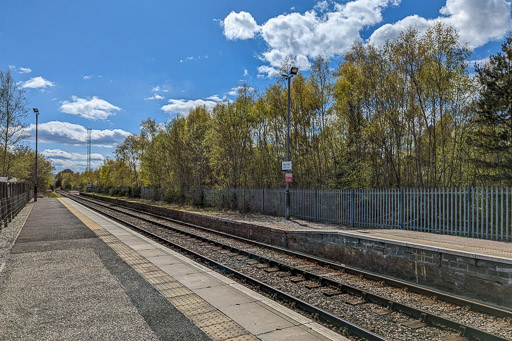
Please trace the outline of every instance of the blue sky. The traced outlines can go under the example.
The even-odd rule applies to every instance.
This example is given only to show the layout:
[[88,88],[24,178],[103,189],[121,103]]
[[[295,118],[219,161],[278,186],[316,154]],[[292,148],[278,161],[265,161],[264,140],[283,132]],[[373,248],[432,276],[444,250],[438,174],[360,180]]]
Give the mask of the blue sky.
[[[505,0],[420,0],[276,1],[206,1],[190,0],[185,2],[148,0],[144,1],[45,0],[5,1],[0,12],[0,71],[11,70],[14,78],[25,89],[29,108],[38,107],[40,111],[39,150],[53,161],[58,171],[68,167],[81,172],[86,164],[86,128],[93,128],[93,166],[99,166],[103,158],[110,155],[114,146],[130,133],[138,133],[141,121],[149,117],[163,123],[178,114],[185,115],[192,106],[202,104],[211,107],[217,102],[231,99],[237,87],[245,83],[261,91],[275,79],[271,76],[286,55],[290,55],[307,75],[310,61],[320,54],[327,56],[334,68],[355,39],[376,45],[395,36],[404,26],[413,25],[423,30],[438,20],[454,26],[460,31],[461,41],[472,47],[474,60],[481,60],[498,51],[505,35],[511,28],[510,2]],[[35,119],[31,111],[26,123],[33,123]],[[27,133],[34,134],[33,126],[28,125]]]

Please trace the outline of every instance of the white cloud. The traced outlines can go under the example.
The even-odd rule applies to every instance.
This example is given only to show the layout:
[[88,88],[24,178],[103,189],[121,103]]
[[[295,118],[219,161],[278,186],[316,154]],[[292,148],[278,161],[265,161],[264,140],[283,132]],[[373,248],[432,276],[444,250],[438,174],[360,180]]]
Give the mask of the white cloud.
[[92,78],[94,76],[90,75],[84,75],[83,78],[84,80],[88,80]]
[[242,11],[238,13],[232,11],[222,22],[224,29],[224,34],[228,40],[246,39],[253,38],[260,29],[255,20],[250,13]]
[[244,68],[244,71],[243,76],[246,77],[248,76],[248,70]]
[[[67,160],[51,159],[52,163],[55,167],[57,172],[66,169],[70,169],[74,171],[75,172],[82,172],[86,170],[87,168],[87,161],[83,160]],[[94,169],[98,169],[103,163],[103,161],[97,160],[92,160],[91,163],[91,168]]]
[[[239,92],[239,90],[244,88],[244,86],[238,86],[233,88],[227,93],[228,95],[233,97],[238,96]],[[256,90],[252,87],[248,87],[248,91],[250,92],[254,92]]]
[[219,102],[224,101],[226,100],[226,96],[225,96],[222,98],[221,98],[217,95],[213,95],[208,97],[205,99],[214,101]]
[[[233,88],[223,96],[221,97],[217,94],[210,96],[205,99],[188,100],[180,99],[170,99],[168,104],[161,107],[163,111],[169,114],[176,114],[178,113],[187,116],[191,110],[200,106],[204,106],[208,110],[212,110],[217,104],[226,102],[228,100],[228,96],[237,96],[239,90],[243,86],[239,86]],[[254,91],[255,89],[249,86],[249,91]]]
[[27,81],[22,83],[21,87],[24,88],[40,88],[53,87],[54,83],[39,76],[38,77],[34,77]]
[[[59,171],[63,169],[71,169],[75,171],[84,171],[87,167],[87,154],[74,153],[70,153],[59,149],[45,149],[41,154],[45,157],[51,160],[52,163],[56,168]],[[105,158],[102,154],[96,153],[91,153],[91,168],[99,168],[102,164]]]
[[153,96],[149,97],[145,97],[144,100],[159,100],[164,99],[164,97],[160,95],[155,93]]
[[[70,145],[85,145],[87,138],[87,129],[80,125],[67,122],[55,121],[51,121],[49,122],[38,124],[38,140],[42,143],[52,143]],[[112,130],[107,129],[103,130],[91,130],[91,136],[92,144],[98,147],[103,147],[110,148],[114,147],[118,144],[123,142],[126,137],[130,135],[130,133],[120,129],[114,129]],[[35,140],[35,124],[31,124],[24,130],[28,134],[30,140]]]
[[[383,10],[391,5],[399,5],[402,0],[353,0],[341,4],[334,1],[317,1],[313,9],[304,13],[294,12],[275,16],[259,26],[249,12],[231,12],[222,22],[225,37],[230,40],[249,39],[259,36],[264,40],[268,48],[259,58],[268,64],[258,67],[260,76],[274,77],[279,67],[289,58],[302,70],[308,70],[311,66],[311,59],[320,56],[330,58],[343,55],[355,41],[361,41],[361,31],[381,22]],[[447,0],[440,12],[440,17],[428,19],[415,15],[408,16],[394,23],[384,25],[375,30],[368,41],[376,45],[381,45],[388,39],[394,39],[405,27],[414,26],[422,33],[434,23],[439,22],[452,26],[459,31],[461,44],[467,43],[470,48],[476,48],[492,40],[502,39],[512,27],[510,12],[511,6],[510,1],[504,0]]]
[[75,115],[78,115],[85,118],[94,120],[101,119],[105,119],[114,114],[114,111],[120,111],[120,108],[106,101],[95,96],[91,99],[86,99],[80,98],[76,96],[72,96],[73,102],[66,101],[62,102],[60,109],[62,112]]
[[484,58],[476,60],[472,60],[468,61],[468,65],[472,67],[475,67],[476,65],[483,66],[489,62],[490,61],[490,57],[485,57],[487,58]]
[[418,31],[423,32],[427,30],[430,25],[429,21],[417,15],[412,15],[400,20],[393,24],[386,24],[382,26],[375,30],[369,39],[369,43],[376,46],[383,46],[387,40],[391,40],[399,36],[400,32],[410,27],[415,27]]
[[512,22],[510,14],[511,8],[510,2],[505,0],[447,0],[445,5],[440,11],[440,16],[436,18],[428,20],[417,15],[409,16],[392,24],[386,24],[375,30],[369,40],[369,42],[375,45],[383,45],[386,40],[396,38],[401,31],[408,26],[416,26],[421,33],[437,22],[452,26],[459,32],[460,42],[463,44],[467,43],[469,47],[473,49],[481,46],[492,40],[502,39],[508,31],[512,29]]
[[[41,154],[46,157],[51,159],[72,160],[87,160],[87,154],[74,153],[70,153],[62,150],[60,149],[45,149]],[[101,154],[97,153],[91,153],[91,161],[94,160],[103,160],[104,158],[105,157]]]
[[[313,7],[317,10],[321,12],[323,12],[327,10],[329,6],[328,2],[325,0],[321,1],[320,1]],[[293,7],[292,10],[294,9]]]
[[276,68],[271,67],[267,65],[262,65],[258,67],[258,71],[259,73],[258,78],[262,78],[265,75],[269,78],[275,77],[279,75],[278,69]]
[[311,65],[310,59],[322,56],[329,58],[341,55],[347,51],[355,40],[361,40],[360,31],[365,28],[378,23],[382,21],[382,11],[391,4],[395,5],[399,4],[400,0],[354,0],[344,4],[330,3],[323,1],[319,2],[313,9],[302,14],[298,13],[283,14],[270,19],[259,27],[250,14],[245,12],[231,12],[224,21],[224,34],[228,40],[253,38],[258,31],[268,46],[268,50],[260,58],[269,63],[259,68],[259,72],[272,76],[276,74],[276,69],[282,65],[286,58],[290,56],[298,67],[302,70],[308,70]]
[[29,68],[19,67],[19,71],[17,72],[22,73],[30,73],[33,71]]
[[175,114],[179,113],[183,115],[188,115],[191,110],[197,107],[202,106],[206,107],[209,110],[213,109],[218,102],[217,101],[197,99],[197,100],[172,99],[170,99],[168,104],[161,107],[160,109],[169,114]]
[[162,92],[166,93],[170,90],[164,89],[158,85],[152,88],[152,92]]
[[447,0],[446,5],[441,9],[440,13],[447,16],[441,20],[450,25],[454,26],[460,32],[460,39],[462,43],[468,43],[471,48],[475,48],[483,45],[489,41],[503,38],[508,31],[512,28],[512,23],[510,14],[511,8],[510,1],[502,0]]

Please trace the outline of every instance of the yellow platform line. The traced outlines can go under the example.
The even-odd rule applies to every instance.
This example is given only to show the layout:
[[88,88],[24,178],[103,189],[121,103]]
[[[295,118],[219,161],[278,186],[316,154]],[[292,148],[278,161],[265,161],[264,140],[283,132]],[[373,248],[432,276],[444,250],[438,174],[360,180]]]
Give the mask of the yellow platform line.
[[251,341],[259,339],[250,333],[244,328],[182,284],[173,277],[149,261],[134,250],[125,244],[98,224],[71,205],[63,198],[57,199],[112,249],[129,265],[136,271],[159,292],[175,307],[186,316],[200,329],[214,341]]

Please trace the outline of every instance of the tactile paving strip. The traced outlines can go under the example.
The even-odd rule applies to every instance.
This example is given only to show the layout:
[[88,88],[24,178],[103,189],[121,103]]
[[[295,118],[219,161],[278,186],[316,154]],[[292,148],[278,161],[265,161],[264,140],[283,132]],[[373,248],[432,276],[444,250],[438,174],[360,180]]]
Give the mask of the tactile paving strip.
[[186,316],[193,321],[195,325],[199,328],[214,341],[249,341],[260,340],[231,319],[185,286],[132,249],[68,203],[64,199],[59,199],[64,205],[126,262],[157,290],[172,304]]

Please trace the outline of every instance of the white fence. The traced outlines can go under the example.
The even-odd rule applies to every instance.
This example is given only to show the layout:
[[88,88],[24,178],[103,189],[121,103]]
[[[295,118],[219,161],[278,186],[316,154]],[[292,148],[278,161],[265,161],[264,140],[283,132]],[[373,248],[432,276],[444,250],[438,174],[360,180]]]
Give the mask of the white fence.
[[[506,241],[512,241],[512,188],[504,187],[487,187],[483,188],[407,189],[361,190],[290,190],[290,216],[306,220],[330,222],[354,227],[393,228]],[[186,194],[189,201],[207,206],[235,209],[245,211],[259,212],[272,215],[284,216],[285,208],[285,192],[281,189],[216,189],[191,192]],[[146,188],[141,191],[141,196],[148,199],[155,198],[155,190]],[[157,193],[166,193],[162,189]]]

